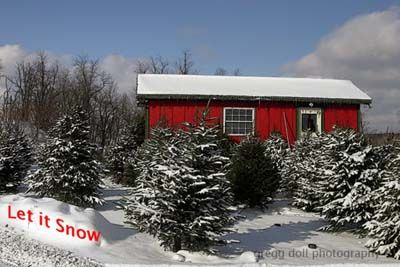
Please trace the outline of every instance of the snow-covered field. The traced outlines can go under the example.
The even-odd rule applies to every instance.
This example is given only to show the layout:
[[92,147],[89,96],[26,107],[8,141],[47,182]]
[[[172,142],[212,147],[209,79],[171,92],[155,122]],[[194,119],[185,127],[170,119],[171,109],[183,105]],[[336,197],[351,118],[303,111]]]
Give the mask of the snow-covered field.
[[[124,223],[124,212],[118,208],[118,203],[127,192],[127,189],[108,182],[103,192],[107,203],[96,210],[78,208],[49,198],[37,199],[21,194],[0,197],[0,267],[2,263],[12,266],[96,266],[96,262],[109,266],[125,266],[141,264],[193,265],[223,265],[230,266],[234,264],[267,265],[323,265],[328,266],[335,264],[374,266],[381,264],[400,266],[400,262],[393,259],[377,256],[371,253],[363,246],[366,240],[358,238],[348,233],[333,234],[316,231],[325,223],[319,216],[290,207],[285,199],[279,199],[267,210],[263,211],[247,209],[240,213],[245,217],[232,227],[233,232],[223,237],[231,244],[214,248],[219,251],[217,255],[208,255],[201,253],[190,253],[186,251],[175,253],[164,251],[155,239],[146,234],[140,233]],[[33,211],[32,222],[28,223],[28,216],[19,216],[25,220],[7,218],[10,211],[12,216],[17,217],[17,210],[29,211]],[[99,240],[88,240],[88,234],[85,230],[102,232]],[[42,216],[48,215],[49,219],[48,226],[39,223],[40,211]],[[74,226],[75,236],[71,236],[72,227],[66,235],[66,225]],[[316,249],[309,248],[308,244],[316,244]],[[56,218],[63,220],[57,225]],[[81,229],[79,239],[77,229]]]

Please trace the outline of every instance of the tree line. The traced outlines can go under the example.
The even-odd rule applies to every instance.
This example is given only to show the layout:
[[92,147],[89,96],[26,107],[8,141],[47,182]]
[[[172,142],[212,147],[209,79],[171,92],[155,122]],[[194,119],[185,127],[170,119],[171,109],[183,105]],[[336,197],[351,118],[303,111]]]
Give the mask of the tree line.
[[[70,113],[77,107],[82,107],[84,112],[88,115],[91,130],[90,141],[98,144],[102,151],[109,145],[118,140],[121,130],[127,127],[140,110],[136,106],[135,91],[136,81],[132,81],[132,92],[124,93],[119,92],[117,83],[110,74],[102,70],[99,60],[93,60],[86,56],[75,57],[71,66],[66,66],[57,61],[51,60],[45,52],[38,52],[33,60],[27,60],[20,62],[16,62],[15,71],[10,75],[2,75],[0,63],[0,78],[4,81],[5,89],[1,97],[1,119],[3,123],[9,123],[18,122],[25,130],[29,129],[30,137],[39,142],[54,124],[58,118]],[[134,72],[138,74],[143,73],[166,74],[176,73],[181,74],[196,74],[200,72],[194,68],[195,64],[191,51],[185,49],[175,61],[171,61],[161,56],[145,58],[137,61]],[[215,71],[215,75],[225,75],[229,73],[224,68],[219,68]],[[238,76],[241,72],[237,69],[232,74]]]

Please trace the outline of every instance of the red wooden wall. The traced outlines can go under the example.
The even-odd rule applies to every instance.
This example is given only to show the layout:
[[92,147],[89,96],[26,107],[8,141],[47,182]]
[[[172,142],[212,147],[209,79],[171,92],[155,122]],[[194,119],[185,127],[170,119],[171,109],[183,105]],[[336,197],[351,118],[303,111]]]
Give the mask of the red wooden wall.
[[352,128],[358,131],[359,123],[359,105],[329,105],[324,108],[324,132],[330,132],[335,125],[345,128]]
[[[233,101],[211,101],[209,107],[209,117],[214,118],[215,123],[223,124],[223,107],[246,107],[255,108],[255,125],[257,134],[264,140],[274,131],[280,132],[285,139],[288,139],[291,144],[295,142],[297,134],[296,130],[297,120],[297,108],[295,104],[286,102],[246,101],[237,102]],[[148,105],[148,121],[150,129],[156,126],[162,119],[171,127],[181,127],[183,122],[195,123],[198,118],[207,105],[207,101],[179,100],[149,100]],[[330,131],[335,124],[344,127],[358,128],[358,105],[332,105],[324,108],[324,131]],[[236,136],[232,136],[231,139],[235,141],[239,141],[241,137]]]

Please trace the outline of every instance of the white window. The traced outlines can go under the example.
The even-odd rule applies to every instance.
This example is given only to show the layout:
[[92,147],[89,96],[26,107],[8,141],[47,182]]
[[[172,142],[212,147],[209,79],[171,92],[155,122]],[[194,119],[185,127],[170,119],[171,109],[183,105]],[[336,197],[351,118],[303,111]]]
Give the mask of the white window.
[[320,108],[301,108],[300,111],[300,115],[299,120],[298,122],[300,127],[299,128],[301,132],[301,136],[308,132],[315,133],[321,133],[322,129],[322,125],[321,118],[322,113]]
[[254,133],[254,108],[224,108],[224,132],[228,135],[246,135]]

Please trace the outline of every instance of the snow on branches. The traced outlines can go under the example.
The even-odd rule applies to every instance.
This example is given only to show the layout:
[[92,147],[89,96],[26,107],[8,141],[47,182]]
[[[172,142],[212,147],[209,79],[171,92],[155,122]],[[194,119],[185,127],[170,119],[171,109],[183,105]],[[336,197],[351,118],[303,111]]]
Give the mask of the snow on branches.
[[[249,205],[251,207],[259,206],[263,208],[271,201],[279,186],[280,176],[278,172],[277,153],[272,153],[275,157],[276,161],[272,159],[271,154],[272,150],[279,148],[271,144],[268,146],[261,140],[257,137],[249,136],[243,140],[234,150],[231,166],[228,176],[231,182],[235,200],[241,203]],[[267,152],[267,148],[271,151]]]
[[26,173],[27,170],[32,163],[32,151],[30,141],[23,132],[21,128],[14,124],[0,125],[0,192],[7,192],[14,191],[19,184],[21,179]]
[[103,203],[98,193],[102,171],[100,163],[95,159],[96,147],[89,142],[89,128],[85,114],[81,110],[76,110],[72,114],[62,117],[50,131],[50,140],[42,146],[39,157],[39,169],[29,177],[29,190],[42,197],[47,196],[72,204],[80,206],[92,206]]
[[226,228],[233,220],[230,214],[230,207],[232,200],[229,183],[226,178],[226,168],[228,161],[219,145],[219,127],[208,127],[204,116],[198,125],[186,125],[187,131],[178,130],[174,131],[170,129],[161,127],[153,129],[151,136],[139,150],[138,165],[141,171],[136,183],[136,187],[126,199],[126,218],[141,231],[148,233],[158,238],[164,248],[177,251],[183,248],[191,250],[203,250],[217,243],[219,235],[225,232]]
[[374,214],[368,222],[364,224],[364,228],[368,231],[368,234],[371,238],[366,245],[369,249],[379,254],[390,256],[400,260],[400,148],[398,147],[393,150],[388,160],[389,161],[382,175],[382,185],[377,189],[370,193],[370,197],[374,211]]

